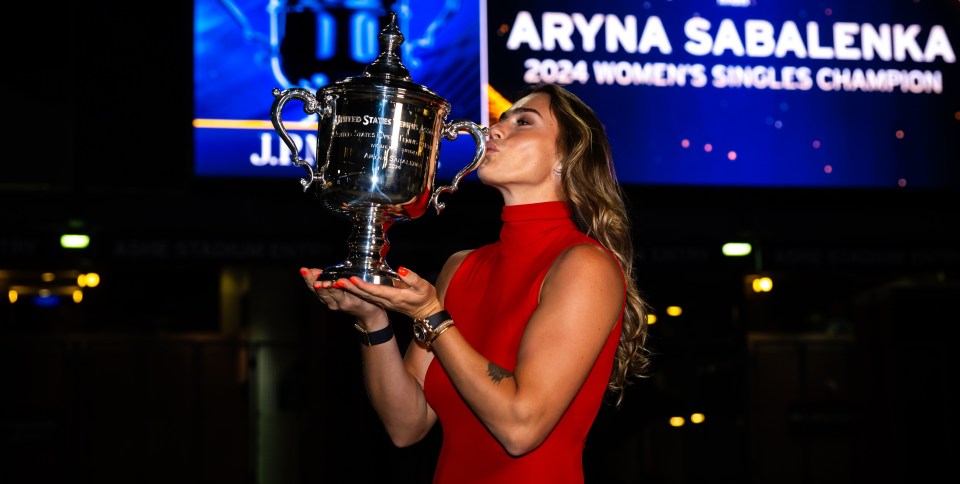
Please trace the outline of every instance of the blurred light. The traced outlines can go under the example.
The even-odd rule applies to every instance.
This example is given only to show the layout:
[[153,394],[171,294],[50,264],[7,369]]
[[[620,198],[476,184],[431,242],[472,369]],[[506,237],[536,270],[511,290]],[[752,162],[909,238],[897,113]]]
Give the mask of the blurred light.
[[87,247],[90,241],[89,236],[81,234],[63,234],[60,239],[61,247],[71,249],[82,249]]
[[86,287],[87,281],[87,279],[86,274],[79,274],[77,278],[77,283],[80,288]]
[[83,299],[83,294],[81,290],[78,289],[73,292],[72,297],[72,298],[75,303],[80,303]]
[[713,148],[712,144],[708,144],[710,143],[704,145],[704,151],[709,152],[711,152]]
[[727,156],[730,161],[732,161],[736,160],[737,156],[736,152],[735,151],[731,151],[729,152],[728,152]]
[[55,274],[51,272],[46,272],[42,273],[41,278],[44,282],[52,282],[55,278]]
[[681,427],[685,424],[685,420],[683,417],[677,416],[673,416],[675,417],[670,417],[669,421],[669,425],[672,427]]
[[11,304],[12,303],[16,303],[18,299],[18,292],[12,289],[8,291],[8,298]]
[[49,289],[44,288],[39,290],[38,293],[40,297],[49,297],[53,294],[52,293]]
[[766,292],[770,292],[773,286],[773,282],[771,278],[764,276],[753,279],[752,284],[753,291],[757,293]]
[[90,273],[86,274],[85,283],[87,287],[94,287],[98,286],[100,281],[100,277],[98,273]]
[[699,413],[695,413],[691,414],[690,418],[690,422],[694,424],[699,424],[705,421],[705,416],[704,414],[697,412]]
[[647,322],[648,325],[652,325],[656,323],[658,317],[654,314],[647,314],[646,318]]
[[726,256],[730,257],[745,256],[750,254],[752,250],[752,246],[750,243],[738,242],[729,242],[722,245],[722,253]]
[[682,308],[679,306],[668,306],[666,309],[666,313],[670,316],[676,317],[682,314]]

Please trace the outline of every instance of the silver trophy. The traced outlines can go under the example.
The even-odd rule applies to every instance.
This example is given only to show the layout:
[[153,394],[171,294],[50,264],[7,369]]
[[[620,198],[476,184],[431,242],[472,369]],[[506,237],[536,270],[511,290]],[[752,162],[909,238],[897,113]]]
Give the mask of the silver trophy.
[[[347,78],[318,89],[316,95],[303,88],[275,89],[271,115],[273,126],[292,154],[294,164],[307,170],[307,177],[301,180],[304,191],[317,182],[322,206],[331,212],[348,218],[353,226],[347,241],[348,255],[344,261],[324,269],[321,280],[331,280],[354,276],[371,283],[398,286],[404,285],[385,258],[389,248],[387,232],[392,223],[419,218],[432,204],[439,214],[445,205],[437,199],[442,193],[456,191],[459,180],[478,167],[485,154],[487,130],[466,119],[445,123],[450,110],[449,102],[427,88],[412,81],[397,52],[404,39],[397,26],[397,14],[391,12],[389,24],[379,33],[380,54],[364,71],[362,76]],[[298,156],[298,148],[284,127],[281,117],[282,108],[291,99],[302,101],[306,114],[318,114],[316,169]],[[470,132],[477,146],[472,162],[458,172],[451,185],[434,188],[441,136],[454,141],[460,132]]]

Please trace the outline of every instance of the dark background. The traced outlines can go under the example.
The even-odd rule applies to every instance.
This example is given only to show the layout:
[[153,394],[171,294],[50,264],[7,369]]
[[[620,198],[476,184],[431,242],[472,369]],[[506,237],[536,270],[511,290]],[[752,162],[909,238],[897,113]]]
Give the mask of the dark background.
[[[392,448],[363,394],[357,349],[350,321],[324,311],[303,286],[297,268],[330,264],[344,255],[347,224],[320,210],[314,192],[302,193],[298,180],[217,180],[192,177],[191,2],[180,0],[146,12],[127,2],[110,1],[62,6],[11,6],[4,13],[2,85],[6,111],[0,179],[0,286],[37,281],[41,272],[55,272],[59,281],[95,270],[103,283],[86,291],[83,303],[41,308],[24,299],[0,304],[0,482],[429,482],[441,431],[408,450]],[[625,186],[634,227],[639,285],[659,317],[649,341],[656,354],[651,377],[631,386],[621,409],[603,408],[584,454],[589,483],[791,482],[859,482],[894,479],[922,482],[945,471],[957,452],[956,363],[952,356],[959,256],[954,190],[810,190]],[[447,210],[392,227],[390,261],[431,277],[451,252],[497,239],[501,198],[470,180],[447,198]],[[752,241],[756,253],[745,259],[722,258],[719,245],[732,239]],[[81,252],[60,249],[58,235],[75,230],[92,235],[91,246]],[[745,281],[758,272],[773,277],[774,291],[756,296]],[[670,428],[668,417],[704,412],[704,424]],[[400,316],[393,319],[402,344],[409,340],[409,326]],[[682,316],[667,317],[666,306],[682,305]]]

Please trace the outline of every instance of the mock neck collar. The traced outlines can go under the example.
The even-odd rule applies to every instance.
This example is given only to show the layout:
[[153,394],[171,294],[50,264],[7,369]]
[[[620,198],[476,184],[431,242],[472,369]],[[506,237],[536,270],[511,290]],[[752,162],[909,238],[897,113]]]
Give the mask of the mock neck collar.
[[501,218],[503,222],[500,234],[501,250],[504,255],[523,254],[531,250],[536,250],[536,243],[555,229],[571,227],[575,228],[572,216],[572,209],[569,203],[565,201],[550,201],[527,204],[513,205],[507,205],[503,207]]
[[570,219],[572,216],[572,210],[569,203],[565,201],[548,201],[527,204],[511,205],[505,205],[503,208],[501,218],[504,223],[517,222],[522,222],[532,220],[555,219]]

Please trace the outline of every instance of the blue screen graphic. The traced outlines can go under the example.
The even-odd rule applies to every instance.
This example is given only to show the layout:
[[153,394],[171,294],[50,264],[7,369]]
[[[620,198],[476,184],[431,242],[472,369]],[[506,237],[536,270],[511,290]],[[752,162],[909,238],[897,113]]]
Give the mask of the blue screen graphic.
[[[268,120],[273,88],[299,86],[314,90],[330,82],[360,74],[379,49],[374,39],[385,11],[397,11],[405,37],[402,58],[414,81],[428,87],[452,103],[449,120],[464,118],[486,125],[526,85],[541,81],[562,82],[594,108],[605,123],[614,150],[617,173],[622,183],[673,186],[856,188],[960,188],[960,76],[956,56],[960,34],[960,3],[904,0],[886,2],[759,0],[668,1],[488,1],[308,2],[196,0],[195,7],[195,174],[216,177],[302,177],[306,171],[291,164]],[[441,143],[438,179],[449,179],[470,160],[475,146],[467,136]],[[307,117],[294,106],[284,119],[303,118],[305,128],[289,130],[307,147],[316,141]],[[309,147],[301,156],[310,159]]]

